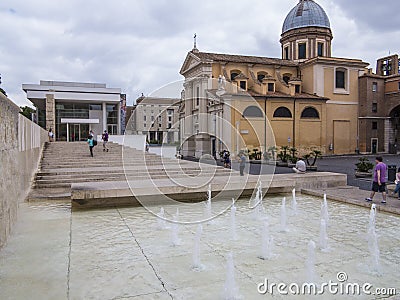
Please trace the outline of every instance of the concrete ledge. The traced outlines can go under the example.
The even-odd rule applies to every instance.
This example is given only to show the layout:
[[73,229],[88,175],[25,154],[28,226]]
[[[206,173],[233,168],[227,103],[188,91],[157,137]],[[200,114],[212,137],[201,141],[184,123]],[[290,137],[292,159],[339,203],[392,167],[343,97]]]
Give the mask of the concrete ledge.
[[[364,207],[370,209],[372,202],[366,202],[364,199],[369,196],[369,191],[360,190],[359,188],[350,186],[340,186],[333,189],[302,189],[301,193],[322,198],[325,192],[328,199],[349,204]],[[400,215],[400,201],[396,200],[391,200],[387,199],[387,204],[380,204],[380,195],[377,194],[374,200],[378,211]]]
[[[114,206],[137,205],[143,204],[148,205],[158,204],[170,201],[171,199],[183,202],[196,202],[205,200],[208,187],[208,182],[197,187],[187,188],[193,184],[193,180],[207,180],[207,178],[190,178],[180,179],[180,185],[168,178],[164,179],[147,180],[144,178],[140,180],[125,181],[91,182],[72,184],[71,189],[72,208],[88,208]],[[211,180],[213,197],[220,199],[228,199],[232,197],[248,197],[252,195],[258,184],[259,178],[262,184],[263,191],[271,194],[278,193],[285,193],[290,192],[294,187],[298,190],[310,187],[313,188],[323,188],[339,186],[346,184],[347,178],[345,174],[326,173],[295,174],[262,175],[260,176],[251,175],[243,177],[237,175],[229,176],[221,176],[215,177]]]

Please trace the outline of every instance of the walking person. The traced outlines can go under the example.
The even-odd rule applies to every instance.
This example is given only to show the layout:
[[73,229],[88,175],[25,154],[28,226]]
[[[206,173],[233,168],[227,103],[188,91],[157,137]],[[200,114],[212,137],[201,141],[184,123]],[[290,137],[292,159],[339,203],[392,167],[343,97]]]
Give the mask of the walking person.
[[48,132],[49,142],[53,142],[54,140],[54,134],[52,130],[52,128],[50,128]]
[[374,171],[374,176],[371,193],[369,197],[364,200],[369,201],[373,201],[373,198],[376,192],[378,192],[382,193],[382,199],[381,203],[386,205],[386,178],[387,168],[386,164],[383,163],[383,159],[381,156],[377,156],[375,161],[376,165]]
[[239,162],[240,176],[244,176],[244,172],[246,160],[246,158],[243,152],[242,151],[239,155],[239,160],[240,160]]
[[397,192],[398,194],[398,200],[400,200],[400,168],[398,168],[396,175],[395,183],[396,185],[395,190],[394,190],[392,195],[395,196]]
[[90,137],[94,138],[94,134],[93,130],[90,130],[89,133],[89,137],[92,136]]
[[103,146],[103,152],[107,151],[108,152],[109,152],[109,148],[107,146],[108,141],[109,137],[108,132],[107,134],[107,130],[104,130],[104,133],[102,134]]
[[89,148],[90,152],[92,158],[93,156],[94,140],[92,135],[89,135],[87,142],[89,144]]

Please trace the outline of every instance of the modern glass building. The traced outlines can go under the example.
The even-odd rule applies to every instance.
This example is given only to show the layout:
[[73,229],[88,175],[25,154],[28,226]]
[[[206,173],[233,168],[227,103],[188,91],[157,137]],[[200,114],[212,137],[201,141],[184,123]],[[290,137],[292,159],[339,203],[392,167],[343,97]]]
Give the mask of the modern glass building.
[[121,122],[121,113],[125,108],[125,95],[121,94],[121,88],[107,88],[106,84],[96,83],[61,82],[57,81],[40,81],[40,84],[23,84],[22,88],[26,93],[29,100],[33,103],[37,110],[37,116],[38,124],[47,130],[52,129],[58,141],[82,141],[86,140],[90,130],[93,130],[96,135],[100,135],[105,129],[112,135],[117,135],[122,133]]

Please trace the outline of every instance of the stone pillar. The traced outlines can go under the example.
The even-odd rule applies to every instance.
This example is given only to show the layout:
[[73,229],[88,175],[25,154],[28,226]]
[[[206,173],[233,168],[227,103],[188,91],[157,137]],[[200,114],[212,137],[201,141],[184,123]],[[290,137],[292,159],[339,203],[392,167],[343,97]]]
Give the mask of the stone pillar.
[[185,108],[184,119],[182,120],[183,126],[183,130],[182,135],[183,139],[181,140],[182,146],[182,156],[194,156],[196,147],[193,135],[194,134],[193,121],[193,101],[194,97],[193,92],[193,82],[189,81],[184,83],[185,93]]
[[46,94],[46,130],[49,130],[51,127],[53,132],[55,137],[56,137],[56,131],[55,124],[56,126],[55,107],[55,103],[54,94]]
[[102,117],[103,121],[102,119],[103,128],[102,132],[104,132],[104,130],[107,130],[107,115],[106,104],[104,101],[102,104]]
[[209,128],[209,119],[208,110],[207,106],[208,102],[206,91],[208,88],[208,77],[203,77],[200,82],[200,90],[199,121],[199,130],[200,134],[196,135],[196,157],[199,158],[205,154],[211,154],[211,138],[209,134],[210,133]]
[[[118,117],[117,124],[117,134],[120,135],[121,133],[121,103],[118,103],[117,108],[118,109],[117,113]],[[104,130],[103,131],[104,133]]]
[[393,142],[395,141],[391,141],[390,138],[392,131],[390,119],[385,119],[384,124],[384,152],[388,153],[390,149],[389,148],[389,143]]

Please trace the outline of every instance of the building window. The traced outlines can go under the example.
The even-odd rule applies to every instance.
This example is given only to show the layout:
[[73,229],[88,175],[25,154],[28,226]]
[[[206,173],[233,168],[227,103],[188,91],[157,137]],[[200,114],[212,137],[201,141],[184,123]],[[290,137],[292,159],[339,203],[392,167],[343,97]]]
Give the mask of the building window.
[[306,43],[299,43],[298,46],[298,59],[306,59]]
[[287,85],[290,80],[290,76],[288,75],[284,75],[283,78],[283,80]]
[[317,46],[317,52],[318,56],[324,56],[324,43],[319,42]]
[[372,90],[373,92],[377,92],[377,82],[373,82],[372,85]]
[[398,90],[400,90],[400,82],[398,82]]
[[118,124],[118,105],[116,104],[114,105],[106,105],[107,115],[107,124]]
[[246,81],[240,81],[240,87],[241,89],[246,90]]
[[162,116],[158,116],[158,122],[162,122]]
[[146,123],[145,124],[144,122],[143,127],[146,127]]
[[200,102],[200,88],[198,87],[196,87],[196,106],[199,106]]
[[266,75],[262,73],[258,73],[257,76],[257,80],[260,82],[264,81],[263,80],[266,76]]
[[273,117],[276,118],[292,118],[292,114],[290,110],[288,108],[284,107],[278,107],[274,112]]
[[392,68],[392,61],[391,59],[387,59],[382,62],[382,74],[385,76],[387,76],[391,74]]
[[167,113],[168,115],[172,115],[174,111],[173,109],[167,109]]
[[163,127],[162,126],[161,122],[159,125],[159,128]]
[[230,78],[232,82],[235,78],[236,77],[240,74],[239,73],[235,71],[234,71],[232,72],[231,73],[231,77]]
[[377,103],[372,103],[372,112],[377,112]]
[[151,121],[154,121],[154,116],[151,116]]
[[91,104],[89,110],[102,110],[102,105],[100,104]]
[[146,121],[146,116],[143,116],[143,120]]
[[308,107],[304,109],[301,114],[301,118],[310,119],[319,119],[319,114],[317,110],[315,108],[311,107]]
[[289,60],[289,47],[288,46],[284,48],[284,58],[285,60]]
[[170,123],[169,122],[167,128],[170,129],[172,128],[172,124]]
[[274,83],[268,83],[268,91],[270,92],[274,92]]
[[246,117],[255,118],[263,118],[264,116],[263,112],[262,111],[259,107],[255,106],[249,106],[244,110],[243,115],[243,117],[248,118]]
[[300,85],[295,85],[295,93],[300,93]]
[[345,89],[346,87],[345,82],[346,76],[346,71],[342,69],[337,69],[335,73],[335,87],[338,89]]
[[376,122],[372,122],[372,130],[377,130],[378,128],[378,123]]

